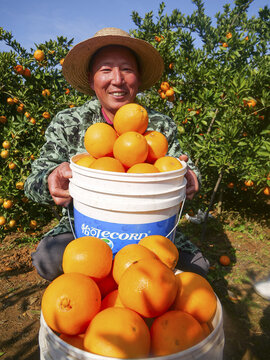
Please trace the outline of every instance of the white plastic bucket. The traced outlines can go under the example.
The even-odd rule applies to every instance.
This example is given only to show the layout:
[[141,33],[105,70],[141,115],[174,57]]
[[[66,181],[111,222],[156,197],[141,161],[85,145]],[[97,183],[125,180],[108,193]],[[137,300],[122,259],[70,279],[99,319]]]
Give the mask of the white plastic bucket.
[[187,167],[186,163],[181,160],[182,169],[168,172],[139,174],[102,171],[79,166],[75,163],[82,154],[71,157],[70,164],[72,171],[69,187],[70,194],[73,199],[75,237],[94,236],[103,239],[109,244],[114,255],[125,245],[139,242],[141,238],[150,235],[164,235],[174,241],[175,229],[185,198],[186,182],[184,177]]
[[[224,338],[222,309],[219,299],[217,297],[217,309],[214,317],[211,323],[213,330],[205,339],[198,344],[184,351],[166,356],[152,358],[156,360],[223,360]],[[74,347],[65,342],[49,328],[41,313],[39,339],[40,353],[40,359],[43,360],[108,360],[120,360],[115,358],[106,357],[87,352]],[[142,360],[149,360],[150,358],[145,359],[139,359]]]

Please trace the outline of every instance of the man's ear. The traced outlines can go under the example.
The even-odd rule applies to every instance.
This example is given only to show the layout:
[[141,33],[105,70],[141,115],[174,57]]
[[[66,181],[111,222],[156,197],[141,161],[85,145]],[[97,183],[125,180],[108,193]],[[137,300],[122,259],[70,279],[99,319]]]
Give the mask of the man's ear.
[[89,72],[88,75],[88,81],[91,89],[94,91],[94,82],[92,74]]

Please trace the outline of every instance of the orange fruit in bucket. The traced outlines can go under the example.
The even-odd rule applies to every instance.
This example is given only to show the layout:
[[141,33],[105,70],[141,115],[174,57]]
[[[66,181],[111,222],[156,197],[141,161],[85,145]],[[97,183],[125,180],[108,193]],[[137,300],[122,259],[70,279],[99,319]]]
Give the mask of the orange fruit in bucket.
[[113,358],[144,358],[148,357],[150,349],[150,332],[145,322],[136,312],[129,309],[116,307],[110,307],[100,312],[93,318],[85,334],[84,345],[86,350],[92,353]]
[[149,258],[155,259],[157,258],[155,254],[150,250],[138,244],[128,244],[122,248],[116,253],[113,264],[112,273],[113,277],[117,284],[119,284],[119,282],[123,274],[129,266],[141,259]]
[[84,350],[84,346],[83,344],[84,342],[84,338],[85,334],[73,335],[61,334],[60,337],[61,339],[69,344],[82,350]]
[[182,311],[169,311],[155,319],[150,329],[151,341],[151,354],[154,356],[164,356],[185,350],[197,344],[205,338],[204,332],[199,322],[191,315]]
[[71,335],[76,335],[84,332],[92,318],[99,312],[101,303],[101,296],[97,285],[93,279],[85,275],[77,273],[72,273],[68,274],[62,274],[51,282],[45,290],[42,298],[41,307],[44,318],[49,327],[56,332]]
[[101,306],[100,310],[103,310],[109,307],[124,307],[124,306],[121,301],[119,295],[118,289],[116,289],[109,293],[102,299]]
[[76,162],[76,164],[82,166],[86,167],[90,167],[90,166],[95,160],[95,158],[93,156],[85,154],[86,155],[82,155]]
[[98,170],[110,171],[117,172],[125,172],[125,168],[124,167],[119,160],[116,159],[112,157],[102,157],[98,159],[97,158],[94,162],[93,161],[89,167],[90,168]]
[[146,140],[144,136],[137,132],[131,131],[130,132],[126,132],[118,137],[114,144],[113,149],[113,153],[115,158],[119,160],[125,167],[129,168],[134,165],[139,163],[143,163],[146,159],[148,154],[148,145]]
[[118,109],[114,117],[113,124],[115,131],[120,135],[126,132],[133,131],[143,134],[147,128],[148,124],[148,115],[146,109],[140,105],[135,103],[131,103],[122,106]]
[[166,265],[171,269],[174,270],[177,264],[179,257],[179,253],[177,248],[171,240],[166,237],[159,235],[150,235],[140,240],[138,244],[143,246],[147,248],[157,255],[157,257]]
[[166,137],[161,133],[157,131],[149,131],[144,134],[144,135],[147,141],[149,149],[148,154],[146,161],[150,163],[154,163],[158,158],[163,157],[167,154],[168,148],[168,142]]
[[217,301],[216,296],[211,286],[207,280],[201,276],[195,273],[189,272],[182,272],[175,275],[178,283],[178,291],[172,309],[177,310],[181,310],[190,314],[200,322],[207,322],[214,316],[216,309],[217,305]]
[[90,126],[86,131],[84,138],[84,145],[87,152],[95,158],[99,158],[105,156],[111,156],[113,151],[113,147],[114,143],[118,136],[116,132],[113,127],[108,124],[104,123],[95,123]]
[[89,236],[85,236],[76,239],[72,241],[67,245],[63,254],[62,266],[64,273],[79,273],[84,274],[91,277],[95,279],[101,279],[105,277],[110,273],[112,265],[112,260],[113,256],[112,251],[110,247],[106,242],[101,239],[95,237]]
[[148,163],[147,163],[139,163],[134,165],[127,170],[127,173],[156,173],[160,171],[153,165]]
[[163,156],[165,157],[161,157],[155,161],[154,165],[157,167],[160,172],[164,172],[169,171],[178,170],[184,167],[182,166],[181,162],[176,158],[171,156]]
[[142,316],[148,318],[159,316],[170,308],[174,301],[177,291],[177,283],[175,275],[169,268],[158,259],[152,258],[144,258],[134,263],[127,268],[120,279],[118,288],[120,299],[125,307],[129,308],[137,312]]

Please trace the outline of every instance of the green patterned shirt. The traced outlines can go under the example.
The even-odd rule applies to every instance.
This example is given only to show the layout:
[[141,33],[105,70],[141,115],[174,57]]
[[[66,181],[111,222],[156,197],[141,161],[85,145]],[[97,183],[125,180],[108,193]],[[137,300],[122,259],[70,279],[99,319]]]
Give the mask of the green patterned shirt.
[[[54,203],[49,191],[47,182],[49,174],[59,165],[63,162],[69,162],[71,157],[75,155],[86,151],[84,145],[84,136],[86,131],[90,125],[99,122],[107,122],[102,114],[100,102],[96,98],[92,98],[83,105],[79,107],[70,108],[59,112],[52,120],[45,133],[46,142],[41,149],[39,158],[34,161],[32,165],[32,171],[30,175],[27,179],[24,187],[26,196],[36,202],[44,204],[52,204]],[[167,116],[150,109],[146,108],[149,118],[149,124],[147,130],[155,130],[161,132],[166,136],[169,145],[167,154],[172,156],[179,157],[183,152],[180,147],[177,137],[177,127],[173,120]],[[51,236],[71,231],[71,229],[66,208],[63,208],[63,215],[58,225],[51,230],[46,235],[50,234]],[[175,242],[178,247],[191,252],[197,251],[197,249],[177,228]],[[188,161],[189,168],[193,170],[199,178],[200,174],[195,167],[191,160]]]

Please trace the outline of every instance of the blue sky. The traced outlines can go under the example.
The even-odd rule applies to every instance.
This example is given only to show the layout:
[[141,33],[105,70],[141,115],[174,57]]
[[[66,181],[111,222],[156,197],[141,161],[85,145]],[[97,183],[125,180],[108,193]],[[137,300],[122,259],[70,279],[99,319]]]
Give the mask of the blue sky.
[[[104,27],[112,26],[121,28],[127,31],[135,27],[133,22],[131,16],[133,10],[137,11],[142,18],[146,13],[152,10],[155,16],[162,0],[137,0],[133,1],[123,0],[47,0],[43,1],[31,0],[1,0],[1,5],[0,26],[6,30],[11,31],[15,39],[24,47],[28,50],[35,48],[34,43],[41,43],[51,39],[54,40],[58,36],[64,36],[69,39],[74,38],[74,44],[91,37],[95,32]],[[196,8],[191,0],[164,0],[166,5],[165,12],[171,14],[172,10],[177,8],[184,14],[191,14]],[[219,11],[223,12],[223,4],[230,3],[232,8],[234,5],[232,0],[205,0],[206,15],[213,17]],[[268,4],[269,6],[269,0],[254,0],[250,7],[248,14],[250,16],[258,14],[258,10]],[[10,49],[0,40],[0,51]]]

